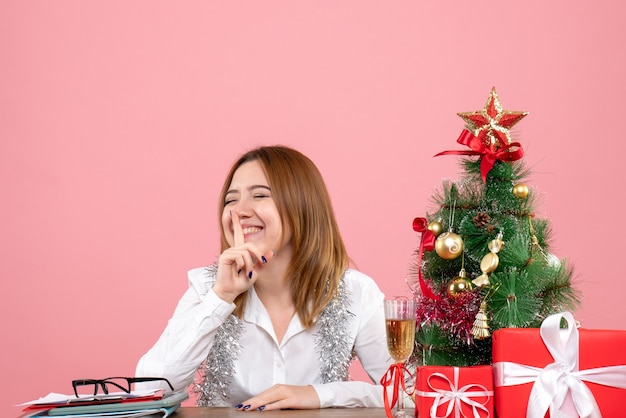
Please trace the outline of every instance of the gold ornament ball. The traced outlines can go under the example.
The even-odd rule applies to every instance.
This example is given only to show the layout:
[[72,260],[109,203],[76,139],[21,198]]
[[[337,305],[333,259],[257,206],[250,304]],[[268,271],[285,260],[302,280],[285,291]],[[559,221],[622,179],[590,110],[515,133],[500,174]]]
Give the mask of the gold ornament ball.
[[448,285],[447,292],[449,296],[455,297],[459,296],[464,293],[472,289],[472,285],[470,281],[466,277],[458,276],[451,280]]
[[523,183],[519,183],[514,186],[512,191],[514,195],[518,198],[522,199],[526,199],[529,193],[529,189],[527,185]]
[[443,227],[441,223],[437,221],[433,221],[428,224],[428,230],[429,230],[433,233],[435,237],[439,236],[443,231]]
[[442,258],[449,260],[454,259],[461,255],[463,250],[463,242],[462,238],[458,234],[451,232],[445,232],[438,236],[435,242],[435,250],[438,255]]

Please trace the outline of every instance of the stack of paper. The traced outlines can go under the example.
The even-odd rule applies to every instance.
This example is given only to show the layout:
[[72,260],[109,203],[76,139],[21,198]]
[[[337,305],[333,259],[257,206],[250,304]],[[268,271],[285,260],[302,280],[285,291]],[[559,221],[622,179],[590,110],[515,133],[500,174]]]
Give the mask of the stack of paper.
[[165,418],[172,414],[189,396],[186,392],[179,392],[163,395],[161,391],[134,391],[129,394],[125,393],[115,393],[84,398],[78,398],[72,395],[67,395],[52,393],[42,398],[19,405],[25,407],[23,414],[18,418],[37,418],[41,417],[70,418],[88,418],[103,417],[120,418],[153,417]]

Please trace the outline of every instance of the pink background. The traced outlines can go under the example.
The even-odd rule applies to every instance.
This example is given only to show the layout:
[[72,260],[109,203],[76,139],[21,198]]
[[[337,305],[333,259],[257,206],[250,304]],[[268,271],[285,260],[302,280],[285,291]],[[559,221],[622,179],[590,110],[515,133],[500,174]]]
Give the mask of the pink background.
[[492,85],[496,87],[505,109],[531,112],[513,131],[526,150],[525,162],[534,172],[527,182],[542,198],[536,213],[551,220],[554,233],[552,252],[575,263],[577,284],[584,294],[584,306],[575,314],[585,328],[625,329],[623,216],[624,180],[624,108],[626,63],[624,52],[626,7],[622,1],[380,1],[358,0],[332,1],[3,1],[0,7],[0,281],[2,323],[0,417],[18,414],[14,405],[52,392],[70,393],[72,378],[132,375],[137,360],[156,340],[186,287],[186,270],[212,262],[218,254],[216,200],[226,169],[239,154],[255,145],[279,143],[294,146],[313,158],[325,176],[349,250],[359,269],[374,277],[388,295],[407,294],[403,280],[420,237],[410,228],[413,218],[431,209],[430,197],[444,178],[458,178],[458,157],[432,157],[439,151],[461,148],[455,141],[464,125],[457,112],[482,109]]

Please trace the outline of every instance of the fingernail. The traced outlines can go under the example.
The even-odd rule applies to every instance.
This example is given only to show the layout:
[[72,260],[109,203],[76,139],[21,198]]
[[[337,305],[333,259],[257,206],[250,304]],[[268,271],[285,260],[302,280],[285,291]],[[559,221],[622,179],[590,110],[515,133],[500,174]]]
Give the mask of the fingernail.
[[242,406],[243,408],[243,404],[239,403],[241,404],[238,404],[234,407],[237,409],[241,408]]
[[266,407],[267,406],[263,405],[258,408],[259,411],[263,411]]
[[246,410],[250,409],[251,405],[247,404],[249,405],[246,405],[242,408],[245,410]]
[[261,259],[263,263],[267,263],[267,260],[265,256],[262,256]]
[[248,274],[249,279],[253,278],[252,277],[252,273],[253,274],[251,270]]

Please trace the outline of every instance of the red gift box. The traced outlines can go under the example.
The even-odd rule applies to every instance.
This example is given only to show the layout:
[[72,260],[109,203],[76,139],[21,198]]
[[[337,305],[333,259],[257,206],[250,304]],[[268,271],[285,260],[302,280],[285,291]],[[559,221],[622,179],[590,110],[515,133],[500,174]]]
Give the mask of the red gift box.
[[[496,413],[499,418],[549,417],[551,408],[574,417],[583,416],[611,418],[625,416],[623,401],[626,396],[626,331],[577,329],[572,315],[566,312],[548,317],[542,324],[541,329],[531,328],[499,329],[494,332],[492,338]],[[561,318],[567,319],[568,328],[560,328]]]
[[491,366],[454,367],[449,366],[419,366],[417,370],[415,397],[416,409],[416,416],[422,417],[477,417],[484,418],[493,417],[493,370]]

